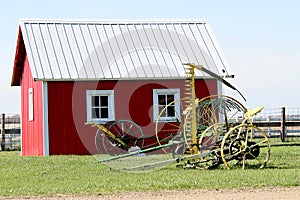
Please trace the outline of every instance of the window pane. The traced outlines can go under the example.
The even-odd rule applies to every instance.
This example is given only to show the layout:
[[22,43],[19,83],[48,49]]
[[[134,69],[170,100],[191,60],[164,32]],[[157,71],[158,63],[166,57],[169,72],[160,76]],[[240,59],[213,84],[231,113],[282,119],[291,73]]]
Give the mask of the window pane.
[[92,108],[92,118],[99,118],[99,108]]
[[101,105],[100,103],[101,107],[104,106],[108,106],[108,96],[100,96],[100,101]]
[[109,118],[108,113],[108,108],[101,108],[101,118]]
[[[166,106],[159,106],[159,115],[165,107]],[[166,117],[166,110],[164,110],[164,111],[161,115],[161,117]]]
[[94,107],[98,107],[99,105],[99,96],[92,96],[92,106]]
[[167,116],[170,117],[175,117],[175,106],[168,106],[167,109]]
[[167,95],[167,104],[169,104],[174,101],[174,95]]
[[158,104],[161,105],[166,105],[166,95],[158,95]]

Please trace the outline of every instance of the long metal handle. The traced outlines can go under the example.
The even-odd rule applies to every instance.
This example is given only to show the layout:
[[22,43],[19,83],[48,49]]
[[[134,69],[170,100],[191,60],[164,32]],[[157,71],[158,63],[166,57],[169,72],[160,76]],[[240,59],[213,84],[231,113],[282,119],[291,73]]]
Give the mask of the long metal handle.
[[246,101],[246,99],[238,89],[231,84],[215,73],[205,68],[201,65],[197,65],[190,63],[184,63],[184,65],[187,65],[195,68],[206,73],[216,79],[221,82],[225,85],[234,90],[238,92],[241,97]]

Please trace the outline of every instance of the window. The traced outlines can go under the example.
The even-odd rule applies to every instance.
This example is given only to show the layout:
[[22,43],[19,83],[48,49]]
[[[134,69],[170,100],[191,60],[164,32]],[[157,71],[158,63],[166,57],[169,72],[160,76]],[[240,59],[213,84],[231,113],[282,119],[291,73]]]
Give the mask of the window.
[[33,103],[34,105],[33,94],[33,88],[28,88],[28,119],[29,121],[33,121],[34,119],[34,107]]
[[114,91],[112,90],[88,90],[86,91],[87,111],[87,121],[89,122],[93,122],[104,123],[108,121],[111,121],[115,119],[114,104]]
[[[178,89],[154,89],[153,92],[153,117],[155,122],[159,117],[160,122],[161,121],[171,121],[169,122],[175,121],[173,122],[180,120],[180,101],[179,103],[180,95],[180,90]],[[167,104],[169,106],[166,108]]]

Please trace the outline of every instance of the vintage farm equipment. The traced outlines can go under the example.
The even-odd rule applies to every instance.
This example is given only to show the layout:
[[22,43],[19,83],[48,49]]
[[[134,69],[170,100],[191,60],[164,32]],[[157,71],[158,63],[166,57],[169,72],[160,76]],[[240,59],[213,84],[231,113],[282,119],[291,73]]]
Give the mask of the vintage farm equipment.
[[[187,77],[186,82],[187,94],[183,99],[175,101],[170,101],[164,108],[160,110],[160,114],[156,120],[155,135],[145,135],[141,127],[131,120],[122,120],[114,121],[103,124],[94,123],[91,125],[99,127],[95,139],[96,146],[99,153],[97,156],[100,162],[108,164],[111,168],[128,171],[136,171],[152,169],[176,162],[178,167],[197,169],[213,169],[223,164],[228,169],[238,166],[245,168],[263,168],[269,159],[270,155],[270,146],[268,138],[262,130],[254,126],[252,122],[253,116],[260,112],[263,108],[262,106],[248,111],[241,103],[232,97],[221,95],[215,95],[206,97],[202,99],[196,99],[195,92],[195,70],[200,70],[212,76],[236,91],[237,89],[217,75],[201,66],[190,64],[185,64]],[[161,118],[167,115],[169,111],[175,112],[174,103],[180,103],[185,109],[180,113],[175,113],[176,118],[169,121]]]

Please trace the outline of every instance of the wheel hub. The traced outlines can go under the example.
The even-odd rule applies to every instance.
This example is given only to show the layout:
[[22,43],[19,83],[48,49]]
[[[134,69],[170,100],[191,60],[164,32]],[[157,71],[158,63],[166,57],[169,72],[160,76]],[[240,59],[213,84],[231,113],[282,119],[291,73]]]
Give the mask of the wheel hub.
[[259,144],[258,146],[257,143],[252,141],[247,141],[247,145],[244,138],[238,138],[231,142],[229,146],[229,152],[232,157],[233,155],[233,158],[238,160],[242,160],[245,155],[246,157],[246,159],[254,159],[259,156],[260,150]]

